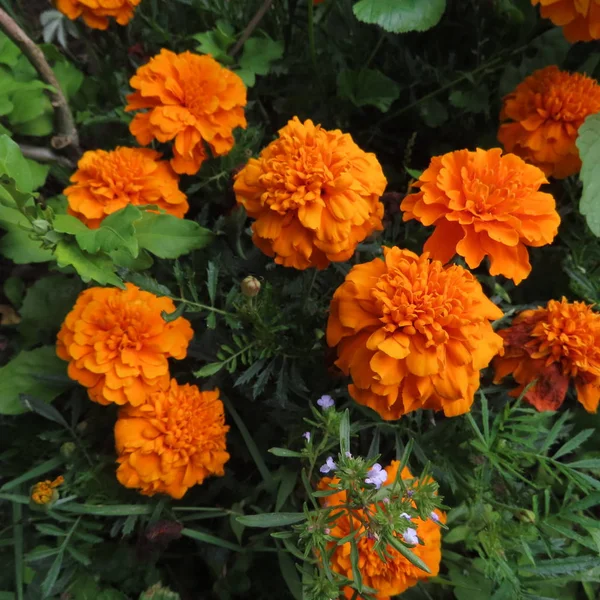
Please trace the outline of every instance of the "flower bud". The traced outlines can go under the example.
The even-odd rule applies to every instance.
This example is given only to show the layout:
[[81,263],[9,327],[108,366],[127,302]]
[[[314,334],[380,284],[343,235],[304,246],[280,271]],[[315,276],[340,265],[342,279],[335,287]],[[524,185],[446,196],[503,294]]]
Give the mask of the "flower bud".
[[139,600],[180,600],[180,595],[174,592],[167,587],[163,587],[160,582],[155,584],[143,592],[139,595]]
[[261,287],[260,281],[256,278],[250,275],[243,280],[241,284],[241,290],[243,295],[249,298],[257,296],[260,291]]
[[66,442],[61,445],[60,450],[61,456],[67,460],[71,459],[75,452],[77,448],[75,442]]
[[48,480],[39,482],[34,485],[30,489],[30,501],[29,505],[31,509],[47,511],[56,503],[59,498],[59,494],[56,488],[64,482],[64,478],[60,476],[53,481]]

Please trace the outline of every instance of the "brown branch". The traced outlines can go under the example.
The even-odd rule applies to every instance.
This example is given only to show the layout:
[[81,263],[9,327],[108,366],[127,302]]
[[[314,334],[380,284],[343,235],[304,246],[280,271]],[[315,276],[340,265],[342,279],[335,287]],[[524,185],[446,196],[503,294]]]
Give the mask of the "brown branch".
[[24,144],[19,145],[23,156],[27,157],[41,163],[55,163],[68,168],[74,168],[74,163],[66,157],[57,154],[48,148],[42,147],[32,146]]
[[0,28],[20,49],[34,67],[43,81],[53,88],[50,93],[52,104],[56,110],[58,133],[52,138],[51,143],[54,148],[61,149],[71,146],[80,155],[78,135],[70,108],[56,77],[40,48],[35,44],[19,26],[4,10],[0,8]]
[[269,9],[273,1],[274,0],[265,0],[262,5],[243,31],[240,38],[229,53],[231,56],[235,56],[256,28]]

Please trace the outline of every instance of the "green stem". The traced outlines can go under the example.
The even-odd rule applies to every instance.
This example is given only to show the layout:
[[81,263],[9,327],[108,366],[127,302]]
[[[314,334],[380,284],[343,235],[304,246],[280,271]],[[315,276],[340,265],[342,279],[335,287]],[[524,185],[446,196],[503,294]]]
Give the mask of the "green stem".
[[385,38],[385,33],[382,33],[382,34],[379,39],[370,55],[365,63],[364,67],[363,68],[367,69],[375,57],[381,46]]
[[206,305],[190,301],[182,297],[174,297],[168,296],[171,300],[181,302],[188,305],[205,310],[214,312],[222,315],[229,316],[235,316],[234,314],[229,312]]
[[14,531],[13,537],[14,541],[15,580],[16,596],[16,600],[23,600],[24,596],[24,566],[23,551],[24,551],[23,542],[22,505],[13,501],[12,519]]

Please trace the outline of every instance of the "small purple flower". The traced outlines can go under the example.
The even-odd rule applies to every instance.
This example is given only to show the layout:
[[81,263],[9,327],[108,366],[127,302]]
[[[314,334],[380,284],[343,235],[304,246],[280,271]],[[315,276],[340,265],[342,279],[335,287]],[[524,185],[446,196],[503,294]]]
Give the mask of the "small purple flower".
[[436,512],[431,511],[430,517],[434,522],[439,523],[440,519]]
[[411,489],[407,491],[406,494],[409,497],[413,497],[414,495],[414,490]]
[[385,504],[389,504],[390,503],[390,499],[387,497],[386,496],[383,500],[384,505]]
[[320,467],[320,472],[324,474],[326,474],[337,469],[337,465],[336,464],[333,460],[331,456],[330,455],[327,459],[325,464]]
[[387,473],[382,467],[379,463],[375,463],[371,469],[367,473],[368,477],[365,479],[365,483],[375,485],[376,489],[380,489],[381,485],[387,480]]
[[331,531],[330,528],[325,528],[324,530],[324,534],[326,535],[330,535]]
[[407,528],[403,535],[404,540],[409,544],[413,545],[417,545],[418,543],[418,538],[416,530],[412,528]]
[[307,442],[310,442],[311,438],[311,433],[307,431],[308,432],[303,433],[303,437],[305,438]]
[[346,458],[352,459],[350,458],[352,458],[352,454],[348,451],[346,452],[345,453]]
[[404,512],[400,514],[400,516],[410,521],[412,520],[412,517],[408,514]]
[[335,403],[333,399],[330,395],[323,395],[318,401],[317,399],[317,404],[324,410],[332,407],[336,404]]

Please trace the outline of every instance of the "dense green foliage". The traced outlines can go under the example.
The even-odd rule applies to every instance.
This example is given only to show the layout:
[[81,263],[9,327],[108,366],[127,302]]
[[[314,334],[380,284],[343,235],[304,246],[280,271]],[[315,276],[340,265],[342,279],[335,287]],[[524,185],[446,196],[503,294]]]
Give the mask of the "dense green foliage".
[[[247,131],[237,130],[235,147],[228,156],[207,161],[196,176],[182,176],[181,185],[192,207],[185,220],[128,206],[91,230],[67,213],[63,191],[74,168],[69,150],[47,165],[24,158],[18,145],[49,146],[55,120],[45,87],[18,48],[0,34],[0,307],[19,315],[0,327],[0,600],[105,600],[234,598],[327,600],[339,587],[308,550],[324,542],[309,528],[327,518],[313,496],[315,466],[348,449],[366,465],[403,459],[415,474],[428,473],[439,483],[439,496],[425,488],[416,505],[427,512],[440,503],[448,513],[440,575],[402,595],[411,600],[594,600],[600,596],[600,417],[586,413],[571,394],[558,413],[541,413],[508,395],[508,386],[494,386],[487,371],[471,413],[450,419],[420,410],[392,423],[351,401],[324,334],[330,299],[352,265],[380,256],[382,244],[420,251],[429,232],[415,221],[404,225],[398,206],[415,175],[427,166],[431,156],[459,148],[495,148],[501,98],[533,70],[551,64],[594,76],[600,72],[600,54],[595,43],[568,45],[560,30],[541,18],[528,0],[327,0],[315,7],[304,0],[276,0],[236,54],[230,53],[263,2],[258,0],[142,0],[130,25],[97,32],[49,11],[45,2],[0,0],[2,5],[43,49],[70,103],[84,150],[134,145],[124,108],[131,75],[162,48],[208,53],[241,75],[248,88]],[[90,285],[122,286],[126,281],[175,301],[178,313],[191,321],[195,334],[186,359],[172,364],[172,377],[209,388],[220,387],[229,425],[227,473],[190,490],[182,501],[141,496],[116,482],[113,429],[117,409],[90,403],[85,390],[66,377],[66,364],[54,355],[56,333],[80,291]],[[360,148],[376,153],[387,178],[385,230],[360,244],[352,260],[321,270],[298,271],[277,266],[253,246],[245,212],[235,204],[232,175],[294,115],[351,133]],[[475,270],[488,296],[504,310],[507,323],[517,311],[561,297],[600,302],[598,169],[598,117],[591,118],[578,142],[585,164],[581,174],[546,186],[556,199],[562,223],[553,246],[530,249],[533,273],[522,285]],[[60,500],[48,512],[29,507],[30,485],[63,474]],[[260,279],[261,293],[249,299],[239,286],[248,274]],[[335,397],[337,407],[326,414],[313,406],[322,393]],[[311,430],[313,445],[306,446],[302,434]]]

